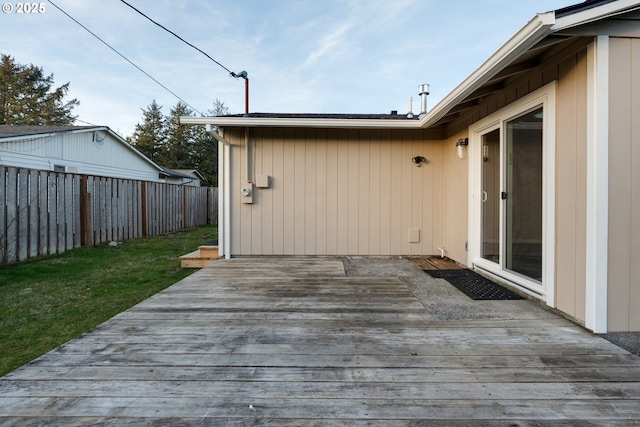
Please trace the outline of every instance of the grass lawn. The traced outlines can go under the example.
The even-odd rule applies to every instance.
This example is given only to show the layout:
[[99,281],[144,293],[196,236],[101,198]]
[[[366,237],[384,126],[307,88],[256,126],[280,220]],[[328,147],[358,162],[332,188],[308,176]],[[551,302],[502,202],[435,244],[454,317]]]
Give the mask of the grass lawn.
[[127,241],[117,247],[103,246],[74,249],[61,254],[6,267],[0,268],[0,377],[90,329],[189,275],[196,270],[180,268],[179,256],[197,249],[198,245],[217,239],[217,227],[208,226],[162,236]]

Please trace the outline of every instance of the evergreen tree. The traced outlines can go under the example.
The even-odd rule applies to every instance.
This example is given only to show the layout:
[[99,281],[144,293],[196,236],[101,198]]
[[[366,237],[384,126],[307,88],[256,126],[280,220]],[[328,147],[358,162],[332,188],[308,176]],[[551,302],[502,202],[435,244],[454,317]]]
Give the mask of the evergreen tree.
[[161,111],[162,107],[154,99],[146,110],[142,109],[143,113],[142,123],[136,124],[134,133],[132,143],[138,150],[155,162],[163,166],[165,161],[167,136],[166,119]]
[[189,169],[194,168],[193,162],[194,138],[194,127],[189,125],[180,124],[180,117],[185,116],[192,116],[193,112],[186,104],[180,102],[170,110],[170,114],[166,121],[167,126],[166,163],[164,166],[174,169]]
[[204,126],[193,126],[195,134],[193,152],[193,168],[197,169],[202,174],[204,178],[202,185],[216,187],[218,182],[218,141],[206,130]]
[[[212,186],[217,186],[218,182],[218,141],[206,130],[204,126],[193,126],[197,133],[195,138],[194,151],[194,164],[198,165],[197,169],[205,178],[203,185]],[[213,116],[220,116],[228,114],[228,107],[220,100],[216,99],[213,104],[213,108],[207,111],[208,115]]]
[[[137,124],[133,137],[129,141],[141,152],[161,166],[173,169],[197,169],[203,176],[202,186],[217,186],[218,160],[218,141],[202,126],[180,124],[179,117],[194,116],[193,111],[185,104],[180,102],[171,109],[169,116],[165,117],[161,111],[162,107],[154,100],[143,113],[142,123]],[[206,113],[214,116],[228,114],[228,109],[224,103],[216,99],[211,110]]]
[[0,57],[0,124],[7,125],[71,125],[76,118],[72,115],[73,108],[80,104],[76,98],[66,102],[64,99],[69,89],[69,82],[57,88],[53,88],[54,81],[53,74],[46,76],[42,68],[34,65],[23,65],[16,63],[11,56],[3,54]]
[[228,107],[223,103],[225,102],[218,100],[220,99],[216,99],[213,104],[213,109],[208,110],[208,114],[212,116],[223,116],[228,114]]

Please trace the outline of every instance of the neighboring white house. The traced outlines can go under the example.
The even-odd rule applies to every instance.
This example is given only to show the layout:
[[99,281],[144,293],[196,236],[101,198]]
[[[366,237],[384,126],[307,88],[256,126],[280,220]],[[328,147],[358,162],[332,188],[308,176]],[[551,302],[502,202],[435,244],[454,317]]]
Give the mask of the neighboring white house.
[[0,125],[0,166],[45,170],[101,176],[178,184],[186,184],[195,180],[191,175],[164,168],[155,163],[106,126],[32,126]]
[[176,169],[172,171],[179,173],[178,174],[182,175],[182,179],[181,184],[193,186],[201,186],[201,182],[204,180],[204,176],[194,169]]

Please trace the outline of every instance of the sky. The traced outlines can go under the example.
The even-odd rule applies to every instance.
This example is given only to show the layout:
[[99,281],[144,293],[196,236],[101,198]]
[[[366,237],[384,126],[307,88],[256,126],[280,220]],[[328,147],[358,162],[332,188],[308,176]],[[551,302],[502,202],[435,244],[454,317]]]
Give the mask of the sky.
[[[582,0],[194,0],[125,0],[131,5],[203,51],[232,72],[248,72],[250,112],[295,113],[388,113],[394,109],[402,114],[407,112],[409,95],[413,97],[413,112],[420,111],[418,85],[429,84],[428,110],[435,105],[476,69],[538,13],[554,10],[577,3]],[[155,100],[166,115],[181,99],[200,114],[208,115],[216,99],[223,102],[231,114],[244,113],[245,81],[231,77],[224,68],[143,17],[120,0],[59,0],[42,2],[39,13],[17,13],[21,3],[4,0],[0,17],[0,53],[12,56],[17,63],[42,67],[46,75],[53,74],[56,88],[70,81],[68,99],[77,98],[81,104],[72,111],[78,118],[77,125],[106,125],[124,137],[131,136],[145,109]],[[152,80],[56,8],[54,4],[94,33],[121,54],[170,90],[173,94]]]

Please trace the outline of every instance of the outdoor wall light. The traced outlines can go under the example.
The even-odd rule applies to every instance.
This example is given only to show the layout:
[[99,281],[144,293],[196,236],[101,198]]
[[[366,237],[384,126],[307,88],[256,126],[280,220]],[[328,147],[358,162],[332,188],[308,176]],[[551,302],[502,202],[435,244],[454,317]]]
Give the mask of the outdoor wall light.
[[421,156],[416,156],[412,158],[413,163],[418,167],[420,167],[422,163],[428,162],[427,161],[427,159],[425,157]]
[[464,139],[459,139],[456,143],[457,154],[458,158],[462,159],[464,158],[466,153],[466,149],[469,143],[469,139],[467,138],[462,138]]

